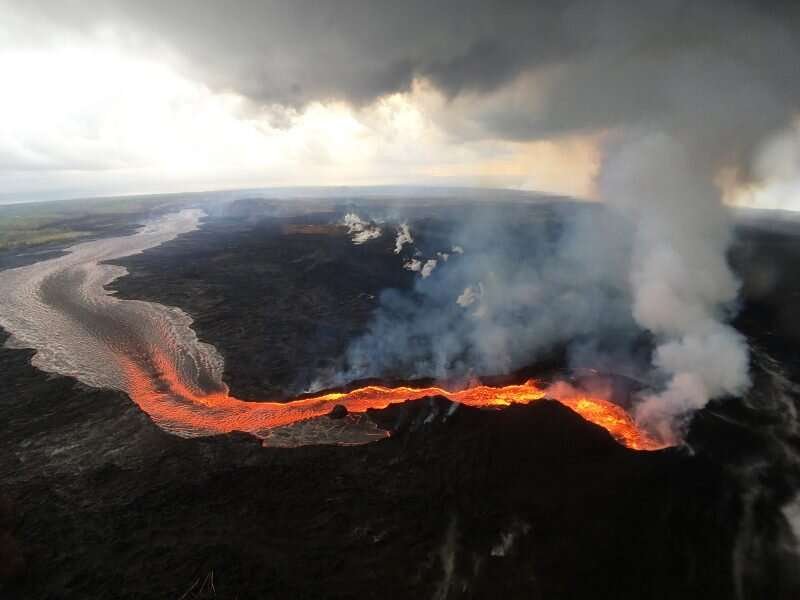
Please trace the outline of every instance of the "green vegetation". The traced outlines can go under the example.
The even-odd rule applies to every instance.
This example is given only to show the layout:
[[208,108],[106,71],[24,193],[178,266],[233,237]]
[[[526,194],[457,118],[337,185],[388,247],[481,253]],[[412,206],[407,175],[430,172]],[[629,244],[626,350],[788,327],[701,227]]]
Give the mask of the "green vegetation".
[[0,206],[0,250],[44,244],[71,241],[116,230],[131,224],[140,217],[149,213],[169,208],[184,203],[191,197],[187,194],[84,199],[7,205]]
[[0,249],[7,249],[24,246],[32,246],[42,244],[60,242],[80,238],[88,234],[87,232],[77,231],[71,231],[63,229],[50,228],[34,229],[14,229],[8,230],[0,228]]

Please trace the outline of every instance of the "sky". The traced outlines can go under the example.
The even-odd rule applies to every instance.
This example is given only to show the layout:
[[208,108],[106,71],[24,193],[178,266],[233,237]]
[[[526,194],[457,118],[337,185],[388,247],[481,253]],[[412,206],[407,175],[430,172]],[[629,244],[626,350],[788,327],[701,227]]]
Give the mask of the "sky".
[[623,132],[639,128],[676,131],[713,170],[727,201],[761,207],[800,209],[800,139],[795,117],[800,93],[798,14],[791,4],[728,0],[689,3],[676,0],[606,1],[420,1],[200,0],[0,1],[0,202],[86,196],[282,186],[410,184],[507,187],[594,198],[604,159]]

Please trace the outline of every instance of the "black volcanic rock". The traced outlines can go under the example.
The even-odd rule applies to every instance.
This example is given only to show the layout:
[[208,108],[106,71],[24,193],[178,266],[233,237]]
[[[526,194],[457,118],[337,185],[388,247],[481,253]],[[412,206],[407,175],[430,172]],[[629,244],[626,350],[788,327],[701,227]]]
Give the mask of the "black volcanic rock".
[[443,398],[426,398],[371,413],[377,422],[406,422],[393,437],[361,447],[262,448],[258,440],[241,433],[185,440],[162,432],[121,393],[86,389],[67,378],[47,376],[29,365],[30,351],[0,349],[0,363],[9,385],[0,390],[4,420],[0,421],[0,474],[3,492],[18,510],[12,529],[28,567],[22,576],[3,584],[2,598],[145,598],[182,597],[251,598],[379,598],[441,597],[646,598],[732,598],[732,553],[739,509],[726,474],[712,464],[674,450],[642,454],[618,446],[607,433],[554,401],[482,411],[462,406],[446,418],[453,405]]
[[180,307],[191,316],[200,339],[213,343],[226,359],[225,380],[232,394],[242,399],[257,400],[280,398],[299,383],[305,384],[322,369],[340,367],[339,360],[353,336],[364,330],[384,288],[410,288],[415,274],[402,268],[403,258],[393,253],[394,240],[389,236],[355,247],[344,228],[329,224],[336,214],[322,212],[289,217],[229,218],[207,219],[202,228],[138,255],[112,261],[127,267],[131,274],[111,284],[124,297],[153,301]]
[[[67,378],[49,376],[29,366],[31,352],[0,348],[0,492],[12,508],[1,522],[16,577],[0,582],[0,598],[14,600],[45,598],[461,598],[735,598],[734,552],[751,580],[743,589],[745,598],[797,598],[791,580],[754,552],[742,553],[740,533],[747,518],[741,497],[757,499],[752,526],[772,534],[773,515],[791,491],[773,483],[755,496],[760,481],[742,481],[729,463],[758,464],[774,423],[745,428],[754,417],[735,404],[715,405],[695,419],[689,436],[695,455],[676,449],[647,453],[629,451],[558,403],[546,401],[499,410],[456,409],[444,398],[423,399],[369,412],[371,418],[395,436],[361,447],[262,448],[260,441],[244,433],[185,440],[164,433],[121,393],[86,388]],[[190,235],[128,261],[134,273],[116,283],[123,293],[182,307],[195,317],[200,335],[230,357],[227,378],[243,395],[264,396],[263,381],[287,382],[296,363],[316,369],[362,326],[374,303],[364,296],[336,296],[325,251],[340,261],[349,242],[293,235],[285,246],[259,238],[281,230],[275,219],[268,223],[217,222],[215,230]],[[774,295],[749,302],[736,324],[778,356],[790,374],[797,363],[796,344],[777,333],[795,317],[791,303],[778,304]],[[375,289],[400,283],[378,278],[411,276],[401,270],[386,275],[367,244],[345,282]],[[769,455],[767,469],[754,474],[781,483],[791,470],[783,457]],[[318,283],[299,306],[292,305],[312,279]],[[308,275],[293,283],[286,264]],[[798,282],[794,260],[784,281]],[[800,243],[790,239],[793,255],[800,258]],[[792,286],[780,291],[791,299],[797,290]]]
[[340,419],[345,417],[348,413],[348,409],[343,405],[337,404],[332,409],[329,414],[329,417],[333,419]]
[[22,575],[25,568],[25,561],[21,546],[11,531],[16,527],[16,512],[9,499],[4,496],[0,496],[0,585]]
[[443,396],[428,396],[414,400],[408,401],[404,403],[391,405],[381,410],[368,409],[368,413],[374,422],[380,427],[396,435],[408,432],[417,432],[423,429],[442,424],[453,418],[460,406]]

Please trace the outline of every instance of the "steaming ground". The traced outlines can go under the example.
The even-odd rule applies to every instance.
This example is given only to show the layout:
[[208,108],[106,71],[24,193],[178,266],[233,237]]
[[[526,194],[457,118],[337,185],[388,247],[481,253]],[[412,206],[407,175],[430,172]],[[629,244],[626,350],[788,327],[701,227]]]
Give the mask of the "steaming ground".
[[[120,344],[158,379],[158,367],[148,358],[160,350],[177,357],[185,378],[205,390],[239,387],[263,398],[263,387],[276,380],[293,392],[307,388],[322,372],[332,379],[383,372],[402,377],[439,374],[466,382],[477,373],[465,367],[472,362],[488,373],[501,373],[527,363],[556,360],[561,366],[591,366],[622,371],[656,387],[662,383],[648,368],[656,341],[631,318],[632,297],[626,284],[631,239],[624,224],[617,224],[619,235],[609,240],[604,226],[614,225],[614,213],[568,204],[421,206],[405,208],[373,202],[318,205],[300,213],[272,201],[249,201],[205,209],[211,215],[198,230],[198,213],[184,212],[150,224],[137,235],[79,245],[64,257],[1,273],[5,306],[38,318],[15,321],[4,311],[3,324],[15,333],[15,345],[42,346],[34,361],[52,372],[81,373],[86,383],[124,390],[128,384],[117,365],[105,359]],[[799,329],[787,299],[796,296],[792,274],[800,262],[800,238],[790,222],[774,224],[750,219],[737,235],[731,260],[744,281],[742,310],[734,324],[749,337],[753,359],[753,392],[741,398],[722,398],[695,414],[687,433],[687,448],[724,466],[739,482],[742,504],[733,553],[735,582],[741,597],[756,597],[753,591],[788,584],[796,539],[791,528],[798,485],[795,344]],[[124,271],[97,262],[147,249],[124,260],[133,273],[113,281],[121,296],[153,301],[125,300],[103,293],[102,286]],[[367,230],[380,224],[381,233],[366,240],[354,239],[342,219],[354,213]],[[314,425],[327,431],[289,432],[289,446],[304,435],[310,441],[337,434],[335,425],[321,420]],[[415,257],[421,261],[437,257],[438,265],[427,277],[402,267]],[[197,342],[197,336],[219,348],[226,359],[225,384],[214,348]],[[394,344],[411,354],[390,359]],[[275,370],[266,375],[254,357]],[[432,333],[424,337],[421,325],[428,322]]]
[[[375,254],[386,256],[382,269],[402,275],[405,260],[425,258],[458,247],[429,277],[406,271],[410,278],[397,280],[393,291],[370,290],[365,300],[370,316],[355,310],[357,326],[337,344],[318,334],[328,328],[328,314],[307,324],[311,332],[291,339],[290,348],[304,348],[297,361],[318,366],[294,379],[297,391],[371,375],[406,377],[437,375],[466,382],[476,374],[465,365],[476,364],[483,373],[502,372],[530,362],[552,360],[554,347],[562,366],[589,367],[630,375],[656,389],[670,379],[654,374],[649,366],[657,341],[633,320],[628,280],[633,231],[616,213],[595,207],[545,203],[534,205],[435,207],[404,211],[395,206],[347,205],[338,216],[322,213],[293,217],[294,227],[315,227],[324,222],[340,222],[342,213],[357,214],[365,224],[380,223],[384,235],[359,244],[340,233],[361,261],[375,268]],[[784,514],[794,515],[793,501],[798,465],[790,448],[796,446],[796,392],[793,342],[799,329],[787,300],[796,293],[790,283],[799,260],[800,237],[789,221],[746,217],[737,231],[732,258],[737,273],[744,279],[742,311],[734,324],[751,338],[755,391],[740,399],[723,397],[691,421],[688,413],[682,425],[693,451],[713,455],[739,478],[745,495],[746,525],[737,537],[737,580],[748,598],[754,581],[764,580],[763,565],[793,565],[794,538]],[[252,283],[246,268],[239,278],[235,262],[225,259],[217,271],[211,257],[201,266],[214,289],[249,290],[243,299],[235,294],[241,312],[282,314],[290,304],[283,279],[276,287],[263,280]],[[189,310],[202,316],[198,322],[205,336],[219,341],[233,371],[250,359],[253,347],[244,342],[258,330],[264,338],[259,353],[279,360],[284,347],[269,331],[269,323],[256,323],[233,343],[225,342],[234,326],[213,321],[204,302]],[[366,283],[365,273],[343,258],[347,250],[325,250],[335,257],[323,270],[315,257],[298,250],[278,257],[272,269],[284,265],[337,285],[350,281],[355,288]],[[149,261],[146,254],[132,259],[131,266],[159,277],[160,295],[146,293],[147,280],[120,280],[123,292],[164,301],[179,297],[166,280],[170,266],[182,261],[180,250],[162,246]],[[211,220],[201,241],[213,257],[229,252],[243,233]],[[239,251],[244,255],[274,256],[272,246],[251,236]],[[246,221],[258,220],[270,202],[230,209]],[[794,580],[783,571],[775,586]],[[317,238],[317,243],[332,244],[330,233]],[[262,236],[279,230],[255,226]],[[396,255],[397,240],[411,237]],[[245,369],[228,383],[247,379]],[[259,299],[250,309],[246,297]],[[291,246],[290,238],[283,237],[280,244]],[[747,366],[737,376],[748,376]]]
[[[503,173],[521,158],[517,149],[574,139],[591,150],[592,183],[604,208],[590,211],[551,206],[533,216],[522,201],[515,211],[470,206],[441,224],[385,206],[344,201],[327,209],[324,223],[290,223],[291,235],[337,234],[368,257],[378,243],[406,279],[407,287],[374,285],[381,276],[361,270],[366,298],[348,298],[346,306],[370,315],[348,331],[307,318],[304,342],[338,350],[315,362],[300,361],[293,331],[276,336],[284,371],[300,363],[294,386],[324,386],[366,376],[429,376],[466,383],[483,373],[508,373],[525,364],[561,355],[564,363],[624,371],[645,383],[632,408],[639,422],[666,442],[692,441],[708,419],[715,423],[693,444],[714,455],[724,424],[745,424],[730,435],[752,437],[748,450],[725,462],[742,480],[742,534],[749,541],[770,530],[774,542],[797,511],[784,507],[797,489],[791,450],[797,442],[793,426],[777,427],[775,418],[795,423],[793,388],[779,382],[800,380],[792,370],[795,357],[762,330],[770,323],[791,339],[795,296],[781,297],[777,322],[745,299],[750,282],[729,264],[738,241],[722,196],[760,196],[789,202],[797,187],[800,15],[796,2],[621,0],[617,2],[508,2],[500,9],[488,2],[405,2],[389,10],[373,1],[323,8],[312,2],[293,2],[287,11],[247,0],[223,11],[210,3],[175,3],[171,12],[141,1],[118,0],[102,12],[85,2],[70,2],[64,10],[11,10],[10,15],[23,34],[9,38],[11,50],[93,32],[126,31],[125,42],[103,34],[103,42],[119,48],[121,69],[130,39],[152,48],[169,48],[178,70],[202,89],[230,91],[246,107],[248,126],[261,120],[263,132],[302,129],[309,108],[336,102],[361,126],[353,139],[357,176],[343,144],[339,177],[410,178],[412,174]],[[140,368],[158,380],[162,347],[149,347],[114,303],[75,298],[70,290],[92,288],[94,273],[73,268],[38,278],[36,299],[9,295],[76,343],[86,342],[76,356],[46,337],[44,325],[0,315],[20,341],[44,348],[39,363],[61,372],[106,371],[99,383],[119,386],[120,367],[92,365],[122,336]],[[60,143],[26,143],[40,136],[36,119],[19,118],[22,130],[12,132],[11,162],[36,171],[62,173],[61,160],[39,162],[26,148],[43,146],[42,156],[63,156]],[[172,337],[167,325],[164,350],[178,350],[181,374],[222,386],[213,364],[190,338]],[[336,259],[322,249],[248,278],[270,280],[278,271],[289,270],[285,283],[327,272]],[[387,133],[374,109],[391,98],[421,117],[419,130],[397,119],[413,138]],[[312,181],[328,170],[323,144],[305,160],[290,153],[283,177],[309,172]],[[111,169],[105,151],[132,137],[111,134],[108,145],[99,137],[100,160],[65,157],[65,164],[93,179],[85,164]],[[763,543],[737,544],[737,596],[748,595],[746,568]],[[303,304],[291,290],[274,292],[293,313],[333,303],[308,292]],[[441,546],[441,556],[453,557],[459,529],[454,518]],[[455,562],[448,559],[440,593],[446,596],[456,585]],[[12,103],[24,118],[30,102],[11,93]],[[102,122],[105,112],[90,102],[87,110]],[[242,327],[250,329],[269,320],[261,315]],[[32,186],[11,172],[12,185]],[[197,146],[220,147],[202,135]]]
[[[66,255],[4,272],[1,283],[8,294],[0,300],[5,310],[0,323],[15,336],[11,343],[22,348],[31,347],[37,351],[33,364],[44,371],[71,376],[88,385],[124,391],[162,427],[171,432],[187,436],[207,435],[234,429],[251,432],[279,445],[318,443],[362,443],[386,436],[366,419],[349,416],[334,424],[326,420],[304,421],[288,426],[278,415],[296,414],[291,421],[320,415],[313,401],[306,407],[300,402],[284,405],[266,402],[248,405],[229,395],[222,380],[223,360],[213,347],[200,342],[190,327],[191,320],[182,310],[153,303],[118,299],[110,295],[104,287],[126,272],[122,268],[99,263],[142,252],[196,228],[200,211],[186,211],[154,220],[132,236],[88,242],[66,249]],[[355,246],[380,237],[382,231],[348,212],[343,221]],[[292,233],[313,234],[325,227],[288,227]],[[433,272],[425,267],[420,274],[424,280]],[[323,413],[330,408],[326,400],[320,402]],[[372,232],[367,238],[359,237],[364,230]],[[273,322],[279,321],[280,313],[270,316]],[[410,235],[401,226],[399,235]]]

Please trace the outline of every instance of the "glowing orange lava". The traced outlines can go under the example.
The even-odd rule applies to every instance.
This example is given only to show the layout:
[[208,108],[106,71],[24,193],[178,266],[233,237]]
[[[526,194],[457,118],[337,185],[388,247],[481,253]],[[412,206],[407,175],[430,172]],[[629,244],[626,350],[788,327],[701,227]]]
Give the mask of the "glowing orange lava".
[[547,397],[557,400],[589,421],[606,429],[618,442],[632,449],[652,450],[664,447],[639,429],[624,409],[604,399],[570,388],[560,388],[555,399],[552,390],[545,390],[530,380],[521,385],[494,387],[482,385],[458,391],[451,391],[437,387],[424,388],[367,386],[345,393],[332,393],[286,402],[249,402],[240,400],[225,393],[204,393],[183,383],[172,362],[157,351],[153,356],[155,377],[128,357],[118,357],[128,382],[129,393],[134,401],[162,427],[177,434],[190,435],[224,433],[236,430],[243,431],[262,437],[271,429],[328,414],[334,405],[341,404],[352,413],[362,413],[369,409],[380,409],[392,404],[434,395],[444,396],[453,401],[473,407],[503,407],[515,403],[527,404]]

